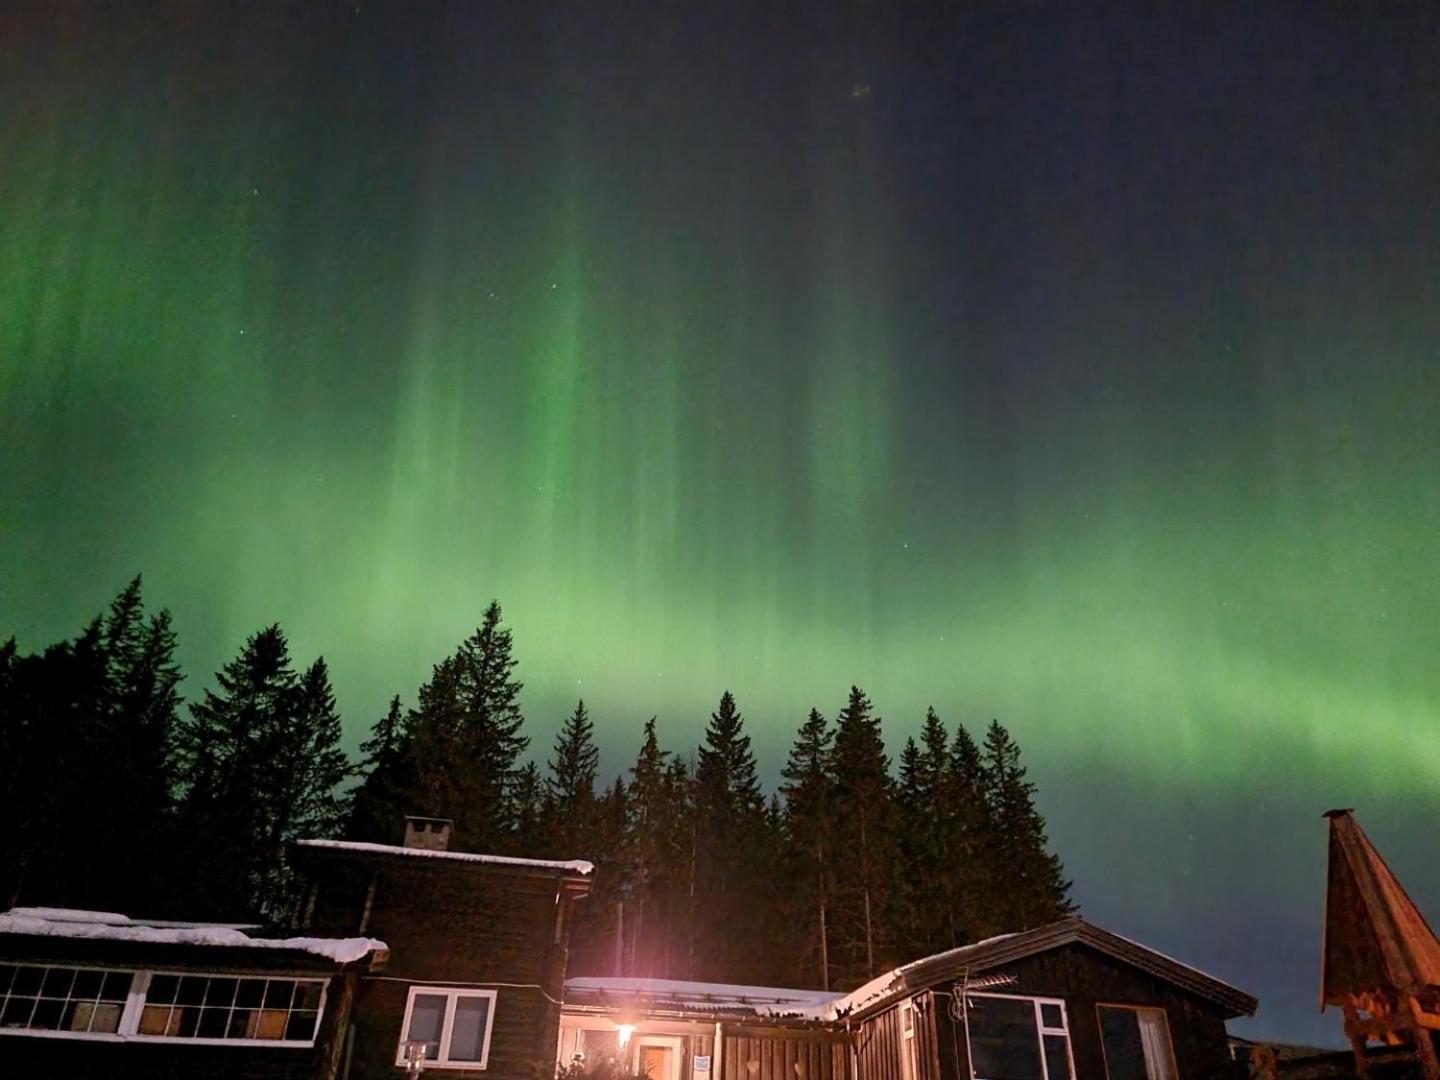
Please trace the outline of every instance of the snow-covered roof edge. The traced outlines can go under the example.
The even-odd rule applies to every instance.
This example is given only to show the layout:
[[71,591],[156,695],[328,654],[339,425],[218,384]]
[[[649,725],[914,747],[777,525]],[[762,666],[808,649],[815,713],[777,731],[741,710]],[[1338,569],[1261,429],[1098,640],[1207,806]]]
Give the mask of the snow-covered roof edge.
[[[385,942],[371,938],[335,938],[299,937],[276,939],[252,937],[237,929],[216,926],[168,927],[148,926],[111,913],[92,913],[59,909],[20,909],[0,913],[0,934],[7,934],[100,941],[134,942],[146,944],[236,948],[276,951],[298,951],[328,959],[340,964],[354,963],[373,954],[384,955],[389,951]],[[96,914],[106,921],[84,921],[80,916]],[[51,918],[27,912],[50,911]]]
[[630,977],[575,977],[565,982],[566,1004],[581,1007],[607,1007],[630,1002],[642,1002],[654,1008],[692,1014],[741,1014],[765,1019],[830,1020],[830,1002],[843,995],[834,992],[775,987]]
[[545,860],[475,853],[443,851],[364,842],[320,839],[302,839],[295,842],[297,846],[371,853],[472,862],[565,872],[585,876],[593,875],[594,865],[586,860]]

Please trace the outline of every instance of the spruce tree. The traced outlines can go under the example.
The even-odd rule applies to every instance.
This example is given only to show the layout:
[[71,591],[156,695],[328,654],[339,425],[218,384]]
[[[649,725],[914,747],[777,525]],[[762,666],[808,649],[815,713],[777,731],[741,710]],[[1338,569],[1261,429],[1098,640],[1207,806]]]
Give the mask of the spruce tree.
[[392,697],[386,713],[372,725],[370,737],[360,744],[361,760],[358,771],[362,778],[352,797],[346,834],[349,839],[394,844],[403,840],[403,821],[407,808],[403,794],[410,782],[411,749],[405,712],[398,694]]
[[1070,882],[1064,878],[1061,860],[1046,849],[1045,822],[1033,803],[1034,785],[1026,779],[1026,768],[1020,764],[1020,748],[997,719],[992,721],[986,735],[984,750],[986,801],[991,821],[990,883],[1004,902],[1003,913],[1004,929],[1018,931],[1048,922],[1076,910],[1068,897]]
[[871,702],[859,688],[852,686],[845,708],[838,714],[833,755],[834,759],[836,823],[835,850],[845,854],[835,862],[835,930],[833,956],[838,986],[856,985],[872,977],[893,959],[883,916],[895,873],[892,784],[881,732],[881,719],[873,715]]
[[197,890],[189,899],[214,914],[284,919],[295,894],[284,861],[284,841],[303,836],[336,834],[345,812],[337,790],[350,771],[339,745],[340,725],[325,663],[319,659],[301,676],[293,670],[286,639],[277,624],[251,635],[237,657],[216,674],[217,690],[206,690],[203,701],[190,705],[191,719],[182,725],[180,743],[184,799],[180,814]]
[[599,753],[594,741],[594,728],[583,701],[579,700],[557,736],[552,757],[548,763],[549,774],[544,780],[551,819],[551,846],[557,851],[571,851],[588,855],[594,852],[594,821],[597,811],[596,783]]
[[[697,818],[697,890],[704,899],[703,920],[696,928],[697,964],[701,978],[755,980],[756,965],[770,959],[753,948],[737,949],[733,927],[748,916],[752,925],[760,925],[760,887],[763,883],[754,872],[766,855],[765,805],[749,737],[743,733],[743,718],[730,691],[725,691],[705,733],[705,741],[699,749],[694,781]],[[739,873],[741,867],[751,867],[752,874]]]
[[993,884],[992,861],[1004,859],[993,840],[993,826],[988,799],[988,780],[980,748],[964,725],[957,723],[952,745],[946,782],[947,802],[951,808],[949,832],[951,855],[946,861],[945,890],[950,902],[949,917],[954,945],[964,944],[1005,931],[1004,918],[997,906],[1003,901]]
[[834,736],[825,717],[813,707],[799,730],[782,773],[780,792],[784,800],[783,839],[789,900],[787,904],[794,953],[799,956],[799,979],[827,990],[831,987],[830,955],[830,907],[833,888],[833,806],[832,745]]
[[513,825],[514,833],[510,846],[512,850],[529,857],[543,857],[549,855],[573,857],[564,853],[568,849],[553,850],[548,846],[552,840],[549,824],[553,817],[553,802],[537,764],[531,760],[516,772],[513,795],[514,817]]

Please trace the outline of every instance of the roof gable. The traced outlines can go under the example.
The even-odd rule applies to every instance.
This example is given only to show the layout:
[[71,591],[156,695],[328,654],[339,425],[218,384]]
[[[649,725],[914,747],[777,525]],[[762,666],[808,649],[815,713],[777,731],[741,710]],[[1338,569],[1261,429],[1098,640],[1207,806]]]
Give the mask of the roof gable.
[[963,978],[968,973],[976,975],[1030,956],[1078,942],[1212,1002],[1232,1017],[1253,1014],[1259,1004],[1253,996],[1164,954],[1073,916],[1032,930],[996,937],[921,959],[884,974],[831,1004],[836,1016],[861,1016],[881,1009],[901,996]]

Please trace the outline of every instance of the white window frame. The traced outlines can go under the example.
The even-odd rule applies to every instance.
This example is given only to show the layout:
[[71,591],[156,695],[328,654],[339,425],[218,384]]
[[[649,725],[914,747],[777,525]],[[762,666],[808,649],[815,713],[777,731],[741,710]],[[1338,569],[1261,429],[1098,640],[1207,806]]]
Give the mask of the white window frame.
[[293,982],[320,982],[321,994],[316,1010],[315,1034],[319,1032],[328,999],[329,978],[322,976],[200,970],[187,971],[105,967],[79,964],[50,964],[16,960],[4,960],[5,965],[128,974],[132,977],[130,987],[117,1029],[114,1033],[64,1031],[40,1029],[0,1028],[0,1036],[81,1040],[101,1042],[124,1042],[200,1046],[299,1048],[312,1048],[315,1044],[315,1037],[303,1040],[275,1040],[144,1035],[138,1032],[151,978],[156,975],[184,977],[282,980]]
[[912,999],[906,999],[900,1004],[898,1017],[901,1037],[900,1047],[902,1080],[915,1080],[918,1071],[915,1050],[915,1036],[916,1012]]
[[[1069,1074],[1072,1078],[1076,1077],[1073,1055],[1073,1046],[1068,1027],[1068,1012],[1065,1001],[1059,998],[985,992],[968,992],[966,998],[994,998],[1027,1001],[1033,1004],[1037,1043],[1042,1071],[1042,1080],[1050,1080],[1044,1040],[1047,1035],[1064,1037],[1065,1041]],[[1053,1005],[1059,1008],[1061,1016],[1061,1027],[1056,1027],[1044,1025],[1042,1005]],[[987,1080],[975,1074],[973,1059],[969,1063],[971,1075],[975,1080]],[[967,1045],[967,1057],[970,1052]]]
[[[1168,1010],[1160,1006],[1139,1005],[1111,1002],[1096,1002],[1097,1025],[1101,1038],[1102,1059],[1107,1080],[1110,1074],[1110,1068],[1104,1045],[1104,1031],[1102,1010],[1107,1009],[1123,1010],[1138,1013],[1144,1012],[1157,1013],[1161,1016],[1170,1063],[1170,1076],[1179,1077],[1178,1062],[1175,1055],[1172,1033],[1169,1026]],[[1153,1077],[1152,1064],[1147,1054],[1145,1058],[1147,1077]]]
[[[415,998],[420,995],[447,997],[441,1025],[439,1051],[435,1059],[426,1059],[426,1068],[479,1071],[487,1068],[496,1011],[498,994],[496,990],[462,987],[412,984],[409,989],[397,1047],[395,1064],[401,1068],[407,1067],[406,1050]],[[479,1063],[470,1061],[450,1061],[449,1057],[456,1003],[459,998],[486,998],[489,1003]]]

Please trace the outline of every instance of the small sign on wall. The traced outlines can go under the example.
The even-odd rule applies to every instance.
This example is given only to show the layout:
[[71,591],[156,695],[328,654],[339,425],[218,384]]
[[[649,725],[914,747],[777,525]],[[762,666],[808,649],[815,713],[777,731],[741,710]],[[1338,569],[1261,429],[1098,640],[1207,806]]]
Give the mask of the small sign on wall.
[[711,1066],[711,1059],[710,1055],[695,1055],[693,1059],[693,1070],[698,1073],[702,1072],[709,1073]]

